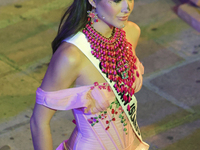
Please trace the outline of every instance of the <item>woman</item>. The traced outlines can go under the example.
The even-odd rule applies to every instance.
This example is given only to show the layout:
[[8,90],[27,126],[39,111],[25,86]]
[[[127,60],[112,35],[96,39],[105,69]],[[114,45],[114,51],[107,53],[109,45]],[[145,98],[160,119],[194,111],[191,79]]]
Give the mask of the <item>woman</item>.
[[135,49],[140,33],[139,27],[134,23],[127,21],[130,14],[133,9],[134,4],[134,0],[75,0],[64,15],[61,21],[58,34],[52,43],[53,55],[50,63],[42,83],[36,92],[36,104],[30,121],[33,143],[35,150],[51,150],[53,149],[49,123],[56,110],[67,110],[72,109],[75,119],[77,125],[74,130],[69,139],[60,144],[57,150],[69,149],[72,150],[100,150],[104,149],[115,150],[131,150],[135,149],[140,150],[146,150],[150,146],[143,142],[141,136],[136,120],[136,116],[137,102],[133,94],[139,91],[142,85],[143,66],[139,61],[135,54]]

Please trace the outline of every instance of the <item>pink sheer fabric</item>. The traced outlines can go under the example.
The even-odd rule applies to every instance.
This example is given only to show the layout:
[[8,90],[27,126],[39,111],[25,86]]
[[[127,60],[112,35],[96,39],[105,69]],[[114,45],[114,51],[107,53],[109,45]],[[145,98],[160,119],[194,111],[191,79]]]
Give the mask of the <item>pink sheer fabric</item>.
[[[115,97],[114,93],[110,90],[108,84],[102,84],[99,86],[84,86],[51,92],[46,92],[39,88],[37,89],[36,94],[36,102],[47,107],[58,110],[67,110],[72,109],[76,122],[76,126],[71,135],[69,139],[60,144],[60,146],[55,150],[63,150],[65,145],[68,150],[146,150],[150,147],[144,142],[139,140],[139,139],[135,134],[125,114],[124,116],[127,121],[127,126],[126,126],[128,134],[123,131],[124,127],[119,117],[119,113],[115,115],[116,120],[110,123],[110,128],[107,130],[104,129],[107,127],[106,120],[112,118],[111,110],[110,110],[109,106],[111,102],[115,101]],[[88,119],[96,117],[100,115],[100,111],[104,111],[107,110],[107,118],[99,119],[99,123],[97,123],[93,126],[89,123]],[[118,109],[118,112],[123,111],[120,106]],[[95,114],[91,114],[92,111]]]

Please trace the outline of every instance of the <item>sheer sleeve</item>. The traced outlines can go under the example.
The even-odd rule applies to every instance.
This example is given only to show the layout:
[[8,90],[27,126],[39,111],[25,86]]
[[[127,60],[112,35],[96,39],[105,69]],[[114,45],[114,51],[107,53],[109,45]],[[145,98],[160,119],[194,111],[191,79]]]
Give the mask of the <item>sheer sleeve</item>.
[[83,108],[84,113],[86,114],[97,113],[104,110],[108,107],[109,107],[110,103],[115,100],[115,96],[110,87],[108,84],[100,85],[99,84],[94,86],[93,85],[87,86],[83,86],[75,88],[71,88],[57,91],[49,92],[44,91],[40,88],[37,89],[36,94],[36,103],[52,109],[59,110],[68,110],[72,109]]
[[59,110],[68,110],[83,107],[87,107],[89,104],[89,102],[85,96],[84,92],[85,93],[87,93],[90,89],[90,87],[88,86],[81,86],[83,87],[72,88],[56,91],[51,92],[47,92],[45,91],[40,88],[37,89],[36,94],[36,103],[47,107],[52,109]]

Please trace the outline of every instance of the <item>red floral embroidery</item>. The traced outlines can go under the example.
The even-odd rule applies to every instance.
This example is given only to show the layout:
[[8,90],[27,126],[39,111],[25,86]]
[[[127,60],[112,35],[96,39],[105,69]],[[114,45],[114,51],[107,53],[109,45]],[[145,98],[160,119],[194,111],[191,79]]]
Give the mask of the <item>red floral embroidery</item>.
[[[111,103],[109,107],[111,110],[112,118],[107,120],[106,121],[107,127],[104,129],[107,130],[110,128],[109,125],[111,121],[115,121],[117,119],[113,116],[118,114],[118,111],[115,110],[118,109],[119,111],[119,118],[121,118],[121,123],[122,123],[124,127],[128,124],[124,122],[126,121],[126,120],[123,115],[124,111],[120,105],[120,104],[117,99]],[[97,123],[99,123],[99,120],[105,120],[103,119],[107,118],[107,111],[101,111],[99,115],[96,117],[92,117],[87,121],[92,125],[90,126],[94,126]],[[100,83],[96,82],[95,81],[94,86],[90,87],[92,91],[95,87],[96,87],[100,89],[100,90],[105,89],[107,89],[109,93],[110,92],[112,91],[112,90],[108,83],[103,83],[103,85],[99,85],[99,84]],[[128,98],[125,94],[124,96],[126,96],[125,100],[128,101],[130,101],[129,96]],[[127,89],[126,86],[124,90],[128,92],[129,89]],[[116,105],[115,109],[112,108],[114,104]],[[127,135],[127,130],[125,127],[124,130],[126,133]],[[130,111],[130,107],[128,104],[128,111]]]
[[100,84],[98,82],[94,82],[94,85],[97,86]]
[[103,85],[99,85],[99,83],[98,82],[94,82],[94,86],[90,87],[91,90],[93,90],[97,85],[100,90],[103,89],[107,89],[109,93],[110,92],[112,91],[110,85],[109,87],[108,83],[103,83]]
[[107,131],[109,129],[109,125],[106,129]]
[[98,86],[100,90],[104,87],[100,85]]
[[91,90],[95,89],[94,88],[94,86],[90,87]]

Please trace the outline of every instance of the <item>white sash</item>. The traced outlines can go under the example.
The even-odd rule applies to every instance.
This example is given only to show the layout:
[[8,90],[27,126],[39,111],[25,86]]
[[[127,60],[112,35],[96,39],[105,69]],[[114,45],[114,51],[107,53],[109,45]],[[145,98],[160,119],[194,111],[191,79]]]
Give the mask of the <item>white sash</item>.
[[[116,82],[110,82],[110,79],[106,77],[106,74],[102,73],[102,72],[99,67],[100,61],[94,57],[91,53],[92,49],[91,50],[90,44],[87,40],[86,36],[81,32],[79,31],[77,34],[71,37],[64,40],[65,41],[69,43],[71,43],[78,47],[85,55],[93,64],[109,84],[118,100],[123,109],[131,124],[132,128],[136,134],[138,138],[142,141],[142,139],[140,131],[136,120],[137,102],[137,101],[134,95],[133,94],[132,99],[130,103],[129,102],[130,108],[130,112],[128,112],[127,108],[128,102],[125,106],[124,104],[125,103],[121,101],[121,96],[119,95],[118,94],[114,87],[114,83]],[[130,113],[131,111],[133,113]]]

